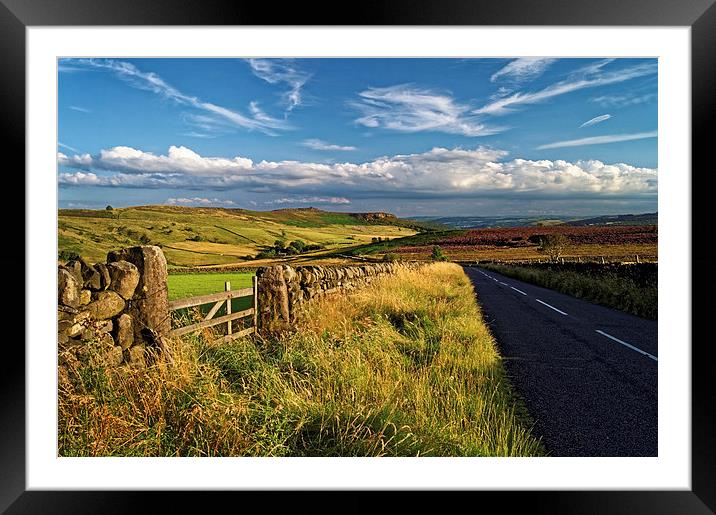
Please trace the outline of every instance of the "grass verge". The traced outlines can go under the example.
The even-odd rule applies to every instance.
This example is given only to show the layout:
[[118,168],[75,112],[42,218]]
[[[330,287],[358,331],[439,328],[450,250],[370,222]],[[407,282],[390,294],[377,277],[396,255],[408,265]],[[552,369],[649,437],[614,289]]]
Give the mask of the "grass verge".
[[67,370],[59,389],[59,451],[62,456],[541,456],[545,449],[530,433],[531,422],[510,387],[493,339],[481,318],[470,281],[459,266],[440,262],[417,272],[404,272],[377,280],[371,286],[349,296],[331,296],[311,303],[298,332],[280,339],[264,340],[241,339],[228,344],[212,345],[209,333],[173,342],[174,365],[158,362],[145,368],[105,368],[98,348],[77,357],[60,357]]
[[[635,265],[609,265],[601,267],[593,264],[585,265],[581,271],[575,263],[561,270],[558,264],[545,266],[511,265],[481,263],[480,266],[509,277],[555,290],[648,319],[656,320],[658,315],[657,264]],[[649,270],[640,270],[648,266]]]

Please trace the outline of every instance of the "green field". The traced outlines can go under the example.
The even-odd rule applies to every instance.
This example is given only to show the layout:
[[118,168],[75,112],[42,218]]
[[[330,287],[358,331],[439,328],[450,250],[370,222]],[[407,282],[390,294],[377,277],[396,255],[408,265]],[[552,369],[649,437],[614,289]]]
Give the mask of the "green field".
[[[170,300],[217,293],[225,290],[225,282],[230,282],[232,290],[252,287],[252,279],[254,273],[206,273],[184,274],[173,274],[168,276],[168,296]],[[232,312],[244,310],[253,306],[253,297],[239,297],[231,300]],[[174,311],[174,318],[179,318],[187,316],[187,309]],[[199,306],[200,311],[205,314],[212,308],[213,303]],[[217,317],[225,315],[227,310],[223,307],[214,315]]]
[[312,209],[297,209],[262,212],[239,209],[177,207],[173,206],[140,206],[110,210],[75,210],[63,209],[58,211],[58,251],[64,256],[75,253],[91,262],[104,261],[108,251],[124,247],[146,244],[161,246],[170,267],[251,263],[258,253],[273,245],[277,239],[289,241],[301,240],[307,244],[321,246],[328,251],[370,243],[375,238],[390,239],[408,236],[429,228],[428,224],[405,220],[388,215],[378,217],[367,214],[334,213]]
[[225,287],[225,282],[230,282],[233,290],[252,287],[252,279],[254,273],[239,273],[208,273],[186,274],[173,274],[168,276],[168,294],[170,300],[214,293],[224,291]]

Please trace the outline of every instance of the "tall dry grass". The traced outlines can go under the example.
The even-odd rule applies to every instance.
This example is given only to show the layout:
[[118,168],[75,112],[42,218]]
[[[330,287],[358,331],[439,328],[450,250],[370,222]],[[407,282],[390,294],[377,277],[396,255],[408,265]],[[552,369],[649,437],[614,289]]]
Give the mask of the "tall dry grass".
[[530,421],[511,390],[493,339],[481,318],[469,280],[459,266],[441,262],[418,271],[408,271],[376,280],[371,286],[349,296],[331,296],[310,304],[298,332],[281,339],[255,341],[245,339],[222,345],[211,345],[209,334],[174,342],[175,365],[158,362],[144,369],[107,369],[102,365],[99,352],[89,353],[72,367],[65,385],[60,388],[60,455],[219,456],[528,456],[544,454],[541,445],[529,432]]

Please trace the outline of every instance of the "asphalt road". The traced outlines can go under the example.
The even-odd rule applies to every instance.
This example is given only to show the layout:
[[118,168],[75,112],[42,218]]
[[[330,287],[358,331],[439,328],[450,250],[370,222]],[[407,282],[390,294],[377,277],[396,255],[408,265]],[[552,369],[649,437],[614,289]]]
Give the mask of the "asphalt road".
[[533,433],[542,438],[550,456],[657,456],[657,371],[658,365],[657,322],[640,318],[550,290],[518,281],[478,267],[465,267],[465,271],[472,281],[485,319],[497,341],[510,379],[535,422]]

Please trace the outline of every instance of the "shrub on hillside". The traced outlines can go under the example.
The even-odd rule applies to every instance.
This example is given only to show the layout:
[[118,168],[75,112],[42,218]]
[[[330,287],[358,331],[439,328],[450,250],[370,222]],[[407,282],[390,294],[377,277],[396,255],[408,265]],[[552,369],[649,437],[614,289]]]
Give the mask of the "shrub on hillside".
[[67,250],[62,250],[58,252],[58,259],[64,261],[76,260],[80,259],[80,257],[78,253],[73,251]]
[[435,261],[447,261],[447,256],[444,255],[440,246],[435,245],[437,246],[433,246],[431,255],[431,259]]

